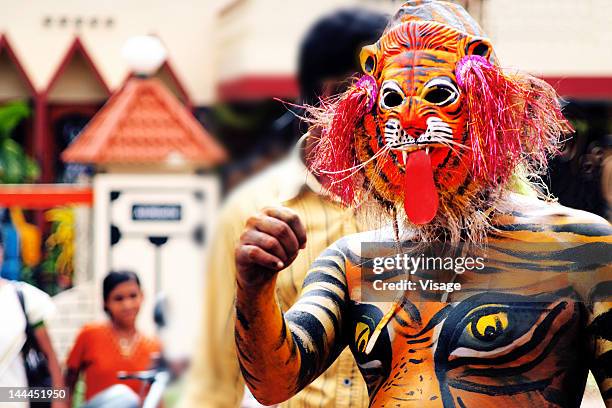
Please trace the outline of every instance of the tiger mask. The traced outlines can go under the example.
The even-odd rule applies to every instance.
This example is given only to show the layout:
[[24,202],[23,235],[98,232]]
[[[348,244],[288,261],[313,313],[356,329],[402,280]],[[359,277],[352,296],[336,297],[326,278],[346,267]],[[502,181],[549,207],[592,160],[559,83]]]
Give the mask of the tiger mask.
[[546,164],[547,157],[555,151],[561,135],[571,130],[561,113],[557,95],[548,84],[529,75],[520,73],[509,74],[499,69],[490,41],[483,37],[469,33],[443,21],[423,20],[405,12],[404,6],[376,44],[364,47],[360,56],[363,75],[347,92],[315,111],[315,126],[321,136],[312,160],[314,172],[327,175],[327,187],[349,204],[358,205],[371,197],[396,218],[403,212],[402,220],[424,240],[439,239],[482,241],[489,226],[490,210],[506,197],[511,180],[520,168],[531,174]]

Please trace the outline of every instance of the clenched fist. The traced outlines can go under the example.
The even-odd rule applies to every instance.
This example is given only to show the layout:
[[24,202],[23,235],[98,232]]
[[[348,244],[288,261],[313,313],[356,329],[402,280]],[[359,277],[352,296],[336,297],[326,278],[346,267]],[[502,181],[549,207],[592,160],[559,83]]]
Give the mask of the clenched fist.
[[247,221],[245,230],[241,236],[235,255],[239,285],[243,287],[257,287],[266,283],[277,273],[291,264],[295,259],[300,249],[304,248],[306,241],[306,233],[301,221],[295,212],[285,207],[266,207],[258,214],[249,218]]

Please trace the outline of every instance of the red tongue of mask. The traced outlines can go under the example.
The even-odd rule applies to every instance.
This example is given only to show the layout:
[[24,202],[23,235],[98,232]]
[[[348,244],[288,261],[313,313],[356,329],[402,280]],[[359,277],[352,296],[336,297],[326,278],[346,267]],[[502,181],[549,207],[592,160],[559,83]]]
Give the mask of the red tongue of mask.
[[423,148],[409,154],[405,165],[404,186],[404,208],[407,216],[412,223],[417,224],[425,224],[430,222],[435,216],[437,212],[439,203],[438,193],[433,178],[433,173],[430,158]]

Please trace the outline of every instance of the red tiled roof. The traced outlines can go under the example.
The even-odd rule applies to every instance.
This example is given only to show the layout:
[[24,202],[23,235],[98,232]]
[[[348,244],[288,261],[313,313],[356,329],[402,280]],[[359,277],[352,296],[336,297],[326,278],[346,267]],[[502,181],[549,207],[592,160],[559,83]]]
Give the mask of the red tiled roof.
[[62,159],[66,162],[74,162],[100,164],[151,164],[164,163],[177,158],[191,164],[208,165],[218,164],[226,158],[224,150],[203,128],[193,116],[171,93],[158,79],[152,78],[148,79],[134,78],[128,81],[123,88],[112,96],[105,105],[94,117],[80,135],[62,154]]

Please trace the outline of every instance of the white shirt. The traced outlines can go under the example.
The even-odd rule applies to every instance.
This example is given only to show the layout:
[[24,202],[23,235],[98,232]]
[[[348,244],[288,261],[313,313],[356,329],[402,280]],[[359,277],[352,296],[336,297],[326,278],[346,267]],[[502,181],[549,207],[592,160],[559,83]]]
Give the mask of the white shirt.
[[[17,293],[15,285],[19,285],[23,294],[26,310],[30,323],[34,325],[48,319],[55,309],[50,297],[42,291],[24,282],[12,283],[0,279],[0,335],[0,387],[28,387],[27,380],[21,350],[26,342],[26,321]],[[15,408],[28,407],[27,403],[0,403],[0,408]]]

